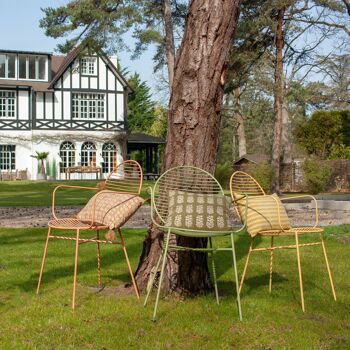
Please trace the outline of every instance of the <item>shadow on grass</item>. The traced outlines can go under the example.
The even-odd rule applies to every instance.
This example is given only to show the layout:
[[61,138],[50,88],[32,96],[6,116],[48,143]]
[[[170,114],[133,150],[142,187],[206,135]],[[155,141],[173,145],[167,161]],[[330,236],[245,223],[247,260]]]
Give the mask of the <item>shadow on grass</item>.
[[[74,245],[71,243],[72,249],[71,255],[72,257],[72,263],[68,266],[58,266],[59,262],[56,260],[61,256],[55,251],[54,256],[50,255],[50,245],[53,244],[52,239],[49,244],[41,285],[42,289],[51,282],[70,277],[73,279],[74,265]],[[103,270],[113,264],[123,264],[125,268],[125,272],[118,274],[114,274],[109,276],[110,279],[115,279],[124,283],[130,282],[126,260],[120,246],[116,245],[112,251],[107,252],[103,252],[103,244],[101,244],[101,274],[103,274]],[[90,272],[95,269],[97,277],[97,256],[95,251],[94,256],[87,260],[78,259],[78,280],[80,275]],[[28,280],[22,283],[15,285],[26,292],[35,290],[37,285],[41,264],[41,258],[40,261],[35,272],[30,275]],[[129,258],[139,253],[140,245],[136,243],[127,245]],[[52,258],[54,258],[54,267],[50,266],[52,263]]]

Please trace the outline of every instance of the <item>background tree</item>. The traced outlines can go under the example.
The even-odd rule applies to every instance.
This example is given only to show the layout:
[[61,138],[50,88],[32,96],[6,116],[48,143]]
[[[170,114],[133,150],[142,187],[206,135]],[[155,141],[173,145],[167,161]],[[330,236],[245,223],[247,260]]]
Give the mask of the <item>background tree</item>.
[[315,155],[322,159],[328,158],[331,153],[333,147],[343,144],[350,145],[350,140],[345,137],[344,132],[344,126],[348,119],[350,121],[350,113],[344,112],[327,112],[319,111],[312,114],[311,118],[297,128],[296,129],[296,136],[303,149],[310,155]]
[[128,127],[130,131],[148,132],[152,126],[156,118],[155,113],[155,101],[153,103],[150,89],[144,81],[141,81],[140,77],[138,73],[134,73],[128,80],[129,83],[133,90],[133,93],[129,95],[128,108]]

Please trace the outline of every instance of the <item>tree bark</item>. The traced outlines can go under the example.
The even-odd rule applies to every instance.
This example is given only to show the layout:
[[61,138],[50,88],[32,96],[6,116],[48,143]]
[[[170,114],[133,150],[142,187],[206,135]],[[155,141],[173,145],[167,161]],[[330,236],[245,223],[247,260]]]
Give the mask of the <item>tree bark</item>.
[[234,121],[238,124],[237,128],[238,144],[238,153],[239,157],[241,157],[247,154],[245,129],[244,118],[242,114],[241,105],[241,91],[240,87],[236,87],[234,91],[235,100],[234,113]]
[[274,100],[274,111],[275,115],[274,130],[274,135],[272,155],[273,178],[271,191],[276,193],[280,193],[280,172],[281,150],[282,119],[283,89],[284,91],[283,78],[283,52],[284,42],[283,23],[283,19],[286,8],[285,6],[278,10],[277,25],[275,39],[276,57],[274,79],[275,77]]
[[286,164],[290,164],[292,161],[292,153],[291,132],[291,125],[290,121],[289,114],[288,102],[285,96],[283,97],[282,108],[282,132],[281,136],[282,152],[282,163]]
[[175,61],[175,48],[174,41],[173,24],[171,12],[171,5],[170,0],[163,0],[163,15],[165,34],[165,45],[167,61],[169,84],[170,92],[173,84],[174,71]]
[[[239,15],[240,0],[192,0],[189,7],[189,11],[186,21],[184,36],[176,57],[168,118],[168,132],[163,164],[164,170],[181,165],[194,165],[213,173],[215,169],[218,146],[218,137],[223,96],[226,77],[228,55]],[[195,252],[181,252],[169,255],[164,284],[164,289],[195,294],[203,292],[210,288],[209,275],[207,264],[207,254]],[[152,226],[145,240],[143,249],[136,275],[137,283],[142,290],[147,284],[149,275],[159,256],[163,238],[163,234]],[[206,246],[208,240],[191,238],[177,237],[177,244],[198,247]]]

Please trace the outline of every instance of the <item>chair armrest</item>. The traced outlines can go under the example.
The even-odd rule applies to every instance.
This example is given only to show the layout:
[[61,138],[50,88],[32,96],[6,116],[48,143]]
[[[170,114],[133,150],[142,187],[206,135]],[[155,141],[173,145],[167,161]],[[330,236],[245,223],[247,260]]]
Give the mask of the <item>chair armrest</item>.
[[314,201],[315,205],[315,223],[313,227],[317,227],[319,219],[318,207],[316,198],[314,196],[310,195],[298,195],[296,196],[283,197],[279,199],[282,201],[284,201],[299,198],[310,198]]
[[164,228],[166,226],[159,224],[156,217],[154,217],[154,213],[156,212],[157,217],[162,221],[163,221],[160,216],[156,208],[155,203],[154,192],[152,187],[148,187],[147,190],[147,191],[150,195],[151,213],[151,219],[153,224],[160,228]]
[[78,186],[64,185],[60,185],[56,187],[55,188],[52,193],[52,214],[54,218],[54,219],[58,220],[58,217],[56,216],[55,207],[56,192],[60,189],[68,188],[72,189],[76,189],[91,190],[97,191],[100,190],[96,187],[88,187]]
[[104,181],[100,182],[99,181],[96,185],[96,186],[98,189],[99,190],[105,190],[106,188],[106,182]]

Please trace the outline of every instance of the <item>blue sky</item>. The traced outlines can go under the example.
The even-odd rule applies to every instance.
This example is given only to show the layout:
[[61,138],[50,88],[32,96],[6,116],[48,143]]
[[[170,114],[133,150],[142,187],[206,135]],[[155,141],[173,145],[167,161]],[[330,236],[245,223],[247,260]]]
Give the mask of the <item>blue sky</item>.
[[[56,7],[65,4],[68,0],[12,0],[8,1],[0,0],[0,30],[1,36],[0,45],[0,49],[25,50],[49,52],[54,52],[56,46],[59,41],[45,36],[44,31],[39,26],[39,20],[43,17],[41,8],[50,7]],[[130,53],[124,51],[117,54],[123,67],[127,67],[130,72],[138,72],[141,76],[142,80],[146,80],[154,92],[156,89],[155,80],[153,74],[153,67],[152,62],[153,50],[149,49],[139,60],[130,60]]]

